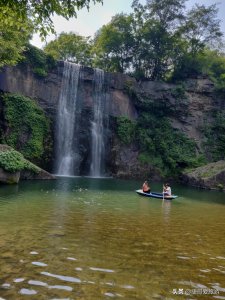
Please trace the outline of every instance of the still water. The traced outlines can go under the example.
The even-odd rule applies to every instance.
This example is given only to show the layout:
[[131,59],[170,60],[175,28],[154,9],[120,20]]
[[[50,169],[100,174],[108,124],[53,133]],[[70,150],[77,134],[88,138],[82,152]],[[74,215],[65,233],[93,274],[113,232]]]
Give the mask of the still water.
[[[16,186],[0,186],[0,299],[12,300],[29,299],[69,300],[134,299],[142,300],[149,299],[225,299],[225,194],[221,192],[210,192],[173,185],[173,192],[180,196],[172,202],[146,198],[137,195],[134,190],[140,187],[141,182],[137,182],[107,179],[73,178],[60,178],[54,181],[43,181],[22,182]],[[153,191],[161,191],[161,184],[152,184]]]

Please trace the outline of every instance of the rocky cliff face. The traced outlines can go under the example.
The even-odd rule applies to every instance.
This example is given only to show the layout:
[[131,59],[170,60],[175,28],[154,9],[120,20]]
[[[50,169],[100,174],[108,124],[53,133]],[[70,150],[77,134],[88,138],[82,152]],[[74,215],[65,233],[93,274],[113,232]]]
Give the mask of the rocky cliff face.
[[[0,74],[0,91],[21,94],[36,100],[38,104],[42,107],[48,117],[50,118],[52,126],[52,135],[54,139],[53,143],[55,143],[57,126],[57,112],[62,86],[63,71],[64,63],[59,61],[56,67],[45,77],[41,78],[33,73],[32,69],[28,66],[7,67]],[[80,86],[78,93],[79,100],[82,106],[81,108],[79,132],[79,151],[81,158],[80,175],[87,175],[89,171],[90,159],[90,132],[91,122],[93,115],[93,108],[94,94],[93,90],[94,74],[94,69],[86,67],[82,67],[80,73]],[[110,117],[125,116],[131,119],[135,119],[137,115],[136,110],[131,100],[125,90],[126,84],[135,84],[135,80],[126,75],[105,73],[105,79],[107,87],[107,99],[109,99],[108,112]],[[109,127],[109,138],[111,135],[111,130]],[[109,143],[106,147],[110,148]]]
[[[129,178],[147,177],[152,173],[152,179],[159,179],[160,175],[148,165],[141,165],[138,159],[138,147],[134,145],[130,147],[126,147],[119,142],[115,134],[114,129],[115,124],[114,118],[120,116],[125,116],[133,120],[137,118],[139,111],[134,99],[128,91],[131,88],[138,94],[156,104],[160,103],[166,111],[173,127],[180,130],[191,139],[195,140],[197,147],[196,151],[201,152],[204,135],[202,129],[205,125],[211,122],[213,118],[212,111],[225,109],[225,102],[215,96],[213,83],[208,78],[200,78],[190,79],[180,85],[168,84],[161,82],[141,82],[137,83],[134,79],[126,75],[115,73],[114,74],[106,73],[106,79],[108,87],[107,92],[110,99],[109,104],[109,113],[110,117],[109,124],[109,137],[107,161],[107,166],[109,173],[119,177]],[[63,67],[63,62],[58,62],[57,67],[50,72],[46,78],[40,78],[35,75],[29,67],[25,69],[21,67],[5,68],[0,74],[0,90],[5,92],[18,93],[32,98],[36,100],[51,120],[53,125],[52,130],[55,130],[58,105],[62,83]],[[79,146],[83,158],[81,164],[82,174],[86,174],[90,160],[90,151],[88,141],[90,137],[91,116],[93,115],[93,89],[94,71],[92,68],[82,67],[82,74],[80,79],[82,82],[82,88],[79,92],[79,98],[81,96],[83,104],[81,115],[80,137]]]
[[202,142],[204,138],[203,131],[204,126],[212,121],[212,113],[216,110],[218,111],[225,108],[225,104],[223,100],[217,98],[214,92],[214,84],[207,78],[198,78],[194,79],[189,79],[182,83],[182,85],[167,84],[162,82],[146,82],[140,83],[139,88],[138,88],[142,95],[154,101],[163,103],[170,119],[173,127],[180,130],[191,139],[193,139],[197,144],[199,150],[202,150]]
[[[29,67],[7,67],[0,74],[0,90],[5,92],[16,93],[35,99],[50,117],[55,120],[62,83],[63,69],[63,62],[58,62],[57,66],[47,77],[41,78],[34,74]],[[127,83],[134,84],[135,80],[125,75],[117,73],[112,74],[106,73],[108,87],[109,87],[108,91],[110,94],[110,104],[109,111],[111,116],[118,116],[125,115],[132,119],[136,117],[136,110],[125,91],[125,87]],[[81,82],[82,80],[82,90],[79,92],[84,100],[84,109],[93,107],[93,99],[92,95],[93,91],[92,87],[94,78],[94,71],[92,68],[82,67]]]

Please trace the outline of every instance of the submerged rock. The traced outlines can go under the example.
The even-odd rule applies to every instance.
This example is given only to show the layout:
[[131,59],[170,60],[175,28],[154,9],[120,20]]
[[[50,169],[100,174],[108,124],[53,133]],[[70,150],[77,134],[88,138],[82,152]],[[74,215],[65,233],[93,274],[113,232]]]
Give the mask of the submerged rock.
[[19,171],[11,173],[6,171],[2,168],[0,168],[0,182],[2,183],[11,184],[18,183],[20,178],[20,173]]
[[190,170],[187,171],[182,174],[182,182],[189,185],[201,188],[207,189],[211,189],[224,190],[225,192],[225,161],[221,159],[221,161],[210,163],[204,166],[196,168],[196,169],[190,171]]

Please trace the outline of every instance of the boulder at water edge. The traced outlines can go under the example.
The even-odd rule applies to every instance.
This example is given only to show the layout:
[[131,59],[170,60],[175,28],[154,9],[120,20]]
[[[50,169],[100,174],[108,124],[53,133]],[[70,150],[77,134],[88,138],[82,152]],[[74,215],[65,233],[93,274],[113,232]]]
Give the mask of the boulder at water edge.
[[208,189],[212,189],[223,190],[225,191],[225,161],[223,160],[216,162],[207,164],[207,165],[200,167],[197,168],[193,170],[184,172],[182,176],[182,180],[183,182],[192,186]]

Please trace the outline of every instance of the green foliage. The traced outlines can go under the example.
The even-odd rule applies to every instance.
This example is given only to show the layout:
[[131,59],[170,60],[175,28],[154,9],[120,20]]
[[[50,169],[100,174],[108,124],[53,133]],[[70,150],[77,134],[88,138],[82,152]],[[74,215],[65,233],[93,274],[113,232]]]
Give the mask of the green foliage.
[[49,54],[57,60],[62,60],[84,65],[89,66],[91,66],[91,55],[90,53],[91,49],[91,45],[89,39],[76,34],[71,32],[70,33],[66,33],[62,32],[55,40],[48,43],[44,48],[45,53]]
[[40,33],[42,37],[46,37],[49,32],[54,34],[54,28],[52,18],[53,15],[58,15],[68,19],[72,17],[76,17],[77,11],[85,7],[89,8],[90,3],[95,3],[97,2],[102,3],[102,0],[50,0],[46,1],[28,0],[2,0],[0,5],[5,5],[16,13],[15,19],[11,20],[12,24],[17,24],[18,19],[24,20],[29,16],[30,19],[36,31]]
[[27,18],[17,18],[17,13],[14,8],[10,8],[1,4],[0,7],[0,68],[6,65],[15,65],[23,56],[23,52],[25,48],[26,43],[27,43],[31,33],[32,33],[32,26]]
[[26,97],[20,95],[12,94],[3,95],[3,99],[5,108],[5,118],[8,124],[9,129],[4,134],[3,139],[5,143],[20,151],[25,157],[36,162],[39,162],[44,152],[44,143],[46,139],[49,134],[49,124],[42,110],[38,107],[34,101]]
[[48,71],[50,70],[56,66],[56,62],[52,56],[47,54],[42,50],[30,44],[28,44],[24,53],[25,57],[21,63],[24,64],[29,64],[35,74],[40,77],[44,77],[47,76]]
[[[142,98],[139,108],[139,117],[135,123],[124,117],[118,119],[118,136],[123,143],[128,144],[135,142],[139,147],[139,158],[140,162],[153,165],[161,171],[162,175],[169,176],[174,176],[179,174],[184,169],[199,166],[206,161],[203,156],[196,153],[196,145],[194,141],[187,138],[183,133],[178,130],[173,129],[167,116],[168,114],[168,109],[161,103]],[[183,87],[179,87],[175,90],[177,97],[184,97],[184,92]]]
[[115,72],[124,72],[129,69],[132,58],[133,53],[132,49],[134,41],[134,38],[132,34],[132,17],[124,14],[118,14],[112,18],[111,22],[104,26],[98,31],[96,35],[93,43],[92,52],[94,56],[94,66],[102,68],[108,71]]
[[206,47],[210,45],[218,47],[222,35],[217,17],[217,9],[215,4],[208,7],[201,5],[197,5],[185,13],[185,0],[148,0],[145,5],[140,4],[140,1],[134,0],[132,5],[133,11],[130,15],[119,14],[112,18],[111,22],[101,28],[97,33],[94,40],[92,51],[94,55],[94,65],[109,71],[117,71],[131,74],[138,79],[148,78],[152,80],[164,80],[172,77],[177,80],[201,74],[202,68],[202,62],[199,57]]
[[209,51],[205,51],[205,57],[204,72],[209,75],[215,84],[216,91],[219,96],[225,98],[224,94],[225,92],[225,57],[224,53],[220,53],[217,51],[213,51],[207,50]]
[[125,144],[129,144],[134,140],[135,134],[135,129],[136,123],[132,121],[126,117],[118,117],[117,120],[117,133],[121,141]]
[[172,74],[172,80],[174,81],[178,81],[183,80],[187,78],[196,77],[202,74],[204,69],[204,59],[202,55],[203,54],[197,54],[193,56],[189,53],[184,53],[176,60],[174,70]]
[[221,91],[221,95],[225,86],[225,58],[224,54],[216,50],[211,50],[206,48],[194,56],[190,54],[185,54],[176,61],[175,68],[171,78],[175,81],[183,80],[194,76],[195,77],[202,74],[207,75],[212,79],[216,86],[217,91]]
[[184,22],[179,29],[179,31],[183,36],[188,43],[188,51],[193,57],[197,54],[201,52],[206,46],[211,44],[210,43],[214,46],[221,41],[221,38],[223,35],[220,28],[220,22],[217,18],[218,9],[216,4],[211,5],[207,7],[204,5],[200,5],[196,4],[187,14]]
[[[34,32],[38,32],[43,39],[50,33],[54,33],[54,27],[52,19],[53,15],[58,15],[68,19],[76,16],[77,11],[84,7],[89,8],[90,3],[94,3],[98,2],[102,4],[102,0],[51,0],[47,1],[25,0],[2,0],[0,7],[0,67],[7,65],[16,65],[20,59],[23,58],[23,53],[29,40]],[[46,75],[42,66],[42,70],[37,69],[36,73],[41,76]],[[40,68],[38,65],[37,68]]]
[[173,172],[173,174],[177,174],[182,169],[186,167],[191,166],[198,164],[197,159],[195,148],[196,148],[194,141],[190,140],[183,134],[177,130],[174,130],[171,126],[167,118],[160,118],[150,113],[144,113],[139,117],[138,124],[138,131],[137,136],[140,147],[141,152],[148,153],[148,162],[163,170],[165,174]]
[[7,150],[9,151],[0,152],[0,167],[4,169],[4,170],[12,173],[18,171],[25,170],[30,170],[34,172],[34,173],[38,173],[39,169],[39,168],[25,159],[22,154],[14,150]]

